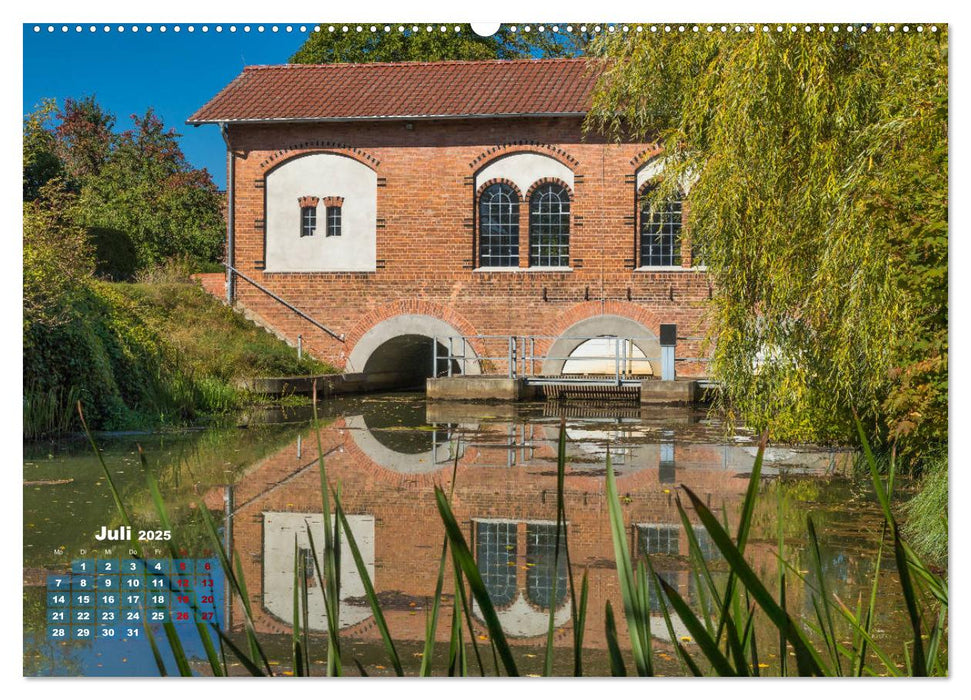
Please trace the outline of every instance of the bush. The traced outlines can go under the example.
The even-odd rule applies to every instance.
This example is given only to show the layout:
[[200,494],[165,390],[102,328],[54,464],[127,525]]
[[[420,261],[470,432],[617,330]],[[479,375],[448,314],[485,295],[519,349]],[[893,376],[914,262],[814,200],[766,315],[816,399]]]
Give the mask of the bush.
[[921,555],[939,565],[947,567],[948,558],[948,494],[949,490],[948,463],[946,453],[932,458],[925,463],[924,473],[918,494],[907,503],[905,508],[906,520],[905,532],[912,545]]
[[137,250],[131,238],[126,232],[116,229],[100,227],[93,227],[88,229],[88,236],[94,248],[95,260],[95,274],[100,278],[112,281],[131,281],[135,276],[137,269]]

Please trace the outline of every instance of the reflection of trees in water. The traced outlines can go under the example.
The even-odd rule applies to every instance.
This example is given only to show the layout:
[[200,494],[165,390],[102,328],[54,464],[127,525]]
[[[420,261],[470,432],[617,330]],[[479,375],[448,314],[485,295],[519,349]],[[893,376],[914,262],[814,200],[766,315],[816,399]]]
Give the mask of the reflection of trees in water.
[[430,427],[426,422],[426,410],[424,401],[375,401],[362,404],[361,415],[368,430],[379,443],[390,450],[404,454],[420,454],[428,452],[448,442],[456,424],[441,424]]

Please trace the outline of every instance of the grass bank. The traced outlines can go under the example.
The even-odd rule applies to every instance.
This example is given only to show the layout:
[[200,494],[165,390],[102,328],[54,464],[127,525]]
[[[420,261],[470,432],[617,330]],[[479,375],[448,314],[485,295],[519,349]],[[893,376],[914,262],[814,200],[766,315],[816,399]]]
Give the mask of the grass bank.
[[77,430],[75,404],[80,399],[86,407],[91,427],[104,430],[124,430],[204,422],[266,399],[237,389],[234,382],[240,377],[334,372],[333,367],[306,356],[299,360],[293,348],[215,300],[196,283],[178,274],[154,275],[136,283],[112,283],[90,279],[60,312],[57,324],[24,324],[24,438],[31,439]]

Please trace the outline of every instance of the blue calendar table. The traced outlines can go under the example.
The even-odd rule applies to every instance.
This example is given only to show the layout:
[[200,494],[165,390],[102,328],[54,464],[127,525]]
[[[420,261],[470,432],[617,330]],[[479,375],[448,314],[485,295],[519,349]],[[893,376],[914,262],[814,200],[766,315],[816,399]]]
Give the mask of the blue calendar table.
[[47,576],[47,637],[52,640],[134,639],[145,636],[145,626],[171,622],[177,624],[201,623],[222,625],[223,586],[217,559],[82,559],[73,561],[69,574]]

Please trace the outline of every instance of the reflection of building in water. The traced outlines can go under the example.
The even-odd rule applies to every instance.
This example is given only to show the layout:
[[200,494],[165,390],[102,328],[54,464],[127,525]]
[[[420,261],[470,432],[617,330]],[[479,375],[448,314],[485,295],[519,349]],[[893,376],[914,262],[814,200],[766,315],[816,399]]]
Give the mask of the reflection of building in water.
[[[570,619],[565,541],[565,531],[561,531],[559,560],[556,556],[556,521],[538,521],[520,522],[497,519],[472,519],[473,551],[486,588],[505,632],[512,637],[527,638],[546,634],[548,627],[550,606],[554,607],[554,623],[558,628]],[[474,603],[473,609],[477,617],[482,620],[478,605]]]
[[[263,558],[262,605],[266,612],[289,626],[293,624],[293,586],[296,548],[297,556],[302,557],[308,583],[308,627],[315,631],[327,631],[327,620],[323,591],[317,583],[311,546],[311,537],[318,553],[318,564],[323,566],[319,553],[325,539],[322,514],[306,512],[263,512]],[[364,587],[350,551],[345,544],[341,552],[341,598],[339,628],[346,628],[367,619],[372,614],[369,606],[363,599]],[[368,515],[348,515],[347,519],[370,576],[374,575],[374,518]]]
[[[435,503],[434,485],[450,488],[455,468],[453,508],[512,643],[541,644],[547,628],[550,607],[554,607],[555,644],[570,645],[568,587],[565,556],[553,567],[556,544],[556,455],[559,421],[505,421],[469,415],[449,416],[441,428],[395,421],[381,426],[367,415],[338,418],[320,432],[329,482],[341,485],[343,502],[395,639],[423,640],[428,602],[435,588],[444,529]],[[676,484],[668,480],[674,467],[677,483],[689,486],[717,512],[724,506],[731,518],[744,493],[753,457],[742,447],[679,440],[677,430],[646,430],[643,425],[571,421],[566,426],[576,441],[569,444],[565,485],[566,528],[577,585],[584,569],[590,578],[586,645],[604,648],[604,602],[622,609],[605,495],[603,458],[608,444],[618,457],[617,480],[632,549],[658,556],[658,570],[690,600],[695,594],[687,563],[688,541],[675,505]],[[251,467],[231,489],[231,536],[242,562],[258,633],[291,632],[294,536],[299,548],[307,546],[305,522],[310,522],[316,546],[322,548],[321,499],[316,436],[308,435]],[[342,551],[343,600],[340,624],[348,638],[379,639],[348,549]],[[321,594],[311,586],[312,629],[324,630],[324,614],[314,601]],[[769,545],[751,541],[748,552],[755,560],[773,562]],[[695,527],[702,551],[714,556],[713,544]],[[438,637],[447,640],[449,614],[442,613]],[[206,503],[222,506],[223,493],[212,492]],[[657,635],[668,638],[663,618],[658,616]],[[237,628],[243,623],[238,608],[231,619]]]

